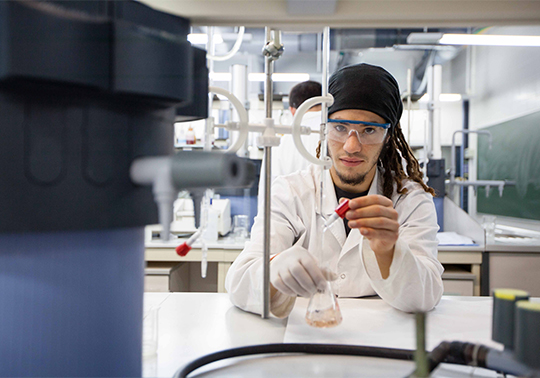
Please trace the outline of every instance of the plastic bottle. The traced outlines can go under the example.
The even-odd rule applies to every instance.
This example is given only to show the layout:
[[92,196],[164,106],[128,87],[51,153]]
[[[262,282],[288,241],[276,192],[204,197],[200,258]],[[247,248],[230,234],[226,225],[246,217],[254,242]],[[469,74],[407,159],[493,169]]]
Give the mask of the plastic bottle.
[[195,134],[192,127],[190,125],[185,136],[186,140],[186,144],[187,144],[191,145],[196,143],[196,139]]

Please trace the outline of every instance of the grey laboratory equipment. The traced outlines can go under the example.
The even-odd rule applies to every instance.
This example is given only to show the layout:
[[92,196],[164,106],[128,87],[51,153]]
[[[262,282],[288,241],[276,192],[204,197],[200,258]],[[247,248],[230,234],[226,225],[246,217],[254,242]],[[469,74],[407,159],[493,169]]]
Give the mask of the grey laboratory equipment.
[[427,184],[434,189],[435,193],[433,200],[436,208],[437,218],[437,222],[440,228],[440,231],[444,231],[444,214],[443,210],[444,206],[445,188],[445,163],[444,159],[430,159],[427,163],[427,174],[428,180]]
[[[158,215],[151,186],[140,185],[132,180],[130,169],[135,160],[153,157],[165,158],[173,169],[171,179],[176,189],[191,186],[245,185],[249,181],[249,166],[241,159],[221,154],[203,154],[198,159],[197,173],[189,170],[193,160],[181,155],[173,157],[173,122],[177,119],[207,118],[208,70],[197,61],[204,59],[205,52],[192,47],[187,40],[190,25],[187,19],[159,12],[135,1],[9,1],[0,3],[0,337],[1,343],[0,376],[141,376],[144,257],[144,225],[157,223]],[[231,168],[216,176],[215,169],[220,165]]]

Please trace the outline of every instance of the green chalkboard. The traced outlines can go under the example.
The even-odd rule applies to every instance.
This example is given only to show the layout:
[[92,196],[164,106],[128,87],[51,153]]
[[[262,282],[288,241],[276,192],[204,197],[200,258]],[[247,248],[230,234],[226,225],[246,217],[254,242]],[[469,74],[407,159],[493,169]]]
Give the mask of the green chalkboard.
[[492,148],[489,150],[489,139],[483,135],[478,137],[478,180],[506,180],[515,181],[516,186],[505,186],[503,196],[499,197],[498,188],[491,187],[488,198],[486,198],[486,188],[478,188],[477,199],[477,212],[535,220],[540,220],[540,111],[532,114],[483,129],[491,132],[493,139]]

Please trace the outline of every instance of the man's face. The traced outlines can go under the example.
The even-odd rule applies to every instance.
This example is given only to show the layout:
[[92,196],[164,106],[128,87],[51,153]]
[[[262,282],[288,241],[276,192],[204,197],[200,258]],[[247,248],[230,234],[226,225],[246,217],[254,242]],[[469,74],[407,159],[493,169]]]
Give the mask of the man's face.
[[[383,148],[384,142],[377,144],[361,144],[353,132],[344,143],[328,139],[328,152],[333,161],[333,165],[330,170],[334,183],[339,187],[344,190],[352,192],[361,192],[368,189],[374,176],[378,159]],[[330,118],[378,123],[385,123],[384,119],[376,114],[369,111],[354,109],[348,109],[333,113]]]

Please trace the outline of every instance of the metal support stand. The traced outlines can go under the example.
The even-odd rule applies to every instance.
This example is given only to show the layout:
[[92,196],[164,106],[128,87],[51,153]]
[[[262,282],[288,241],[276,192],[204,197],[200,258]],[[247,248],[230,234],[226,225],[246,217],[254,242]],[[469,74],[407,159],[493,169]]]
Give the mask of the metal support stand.
[[413,375],[415,377],[428,377],[429,375],[428,355],[426,351],[426,313],[420,312],[415,314],[416,324],[416,350],[415,355],[416,369]]
[[[264,91],[266,118],[268,128],[261,139],[264,145],[265,173],[265,178],[264,182],[265,186],[264,207],[264,228],[263,277],[263,310],[261,315],[263,319],[269,318],[270,314],[270,248],[271,224],[271,149],[275,142],[275,132],[273,132],[272,112],[273,92],[272,77],[274,61],[278,59],[283,52],[283,46],[281,43],[281,38],[280,31],[274,30],[265,27],[266,37],[266,44],[263,49],[263,54],[265,57],[265,75],[266,77]],[[279,138],[277,141],[279,145]]]
[[[328,97],[328,69],[329,63],[330,41],[330,27],[325,27],[323,31],[323,45],[322,52],[323,58],[322,81],[322,97]],[[328,143],[327,145],[326,135],[328,115],[328,103],[324,101],[321,105],[321,114],[320,137],[320,158],[323,159],[327,156]],[[323,206],[325,189],[325,176],[324,171],[330,168],[323,165],[321,168],[321,176],[320,189],[319,208],[322,215]]]

